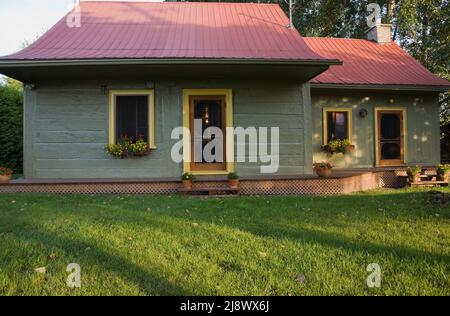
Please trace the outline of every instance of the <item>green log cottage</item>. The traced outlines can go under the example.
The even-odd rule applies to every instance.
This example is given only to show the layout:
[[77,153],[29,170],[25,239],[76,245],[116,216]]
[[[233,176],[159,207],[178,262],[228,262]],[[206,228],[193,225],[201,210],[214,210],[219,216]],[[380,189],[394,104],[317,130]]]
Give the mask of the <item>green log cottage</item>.
[[[377,25],[369,30],[366,39],[306,38],[289,26],[289,20],[278,5],[249,3],[179,3],[107,2],[84,1],[32,45],[13,55],[0,57],[0,73],[24,82],[25,90],[24,115],[24,179],[75,179],[178,178],[185,172],[210,175],[219,175],[234,171],[243,177],[260,176],[262,161],[252,153],[252,141],[245,142],[246,158],[237,150],[243,141],[225,132],[227,127],[255,128],[264,127],[277,127],[279,136],[276,176],[312,175],[312,162],[329,161],[338,169],[370,169],[413,165],[434,166],[440,161],[439,93],[449,90],[450,83],[433,75],[391,40],[391,25]],[[172,151],[180,139],[171,136],[177,127],[191,132],[196,120],[203,120],[203,128],[212,126],[224,131],[223,146],[224,161],[190,161],[195,133],[183,139],[182,161],[173,160]],[[151,149],[147,155],[120,160],[106,152],[105,146],[117,143],[124,134],[133,139],[142,138]],[[332,155],[322,150],[330,141],[346,139],[354,146],[349,153]]]

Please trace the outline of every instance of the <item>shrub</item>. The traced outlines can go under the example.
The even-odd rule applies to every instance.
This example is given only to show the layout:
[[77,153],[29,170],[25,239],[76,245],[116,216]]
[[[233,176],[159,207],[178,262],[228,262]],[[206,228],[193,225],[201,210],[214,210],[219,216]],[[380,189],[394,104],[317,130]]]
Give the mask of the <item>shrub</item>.
[[438,175],[442,175],[442,176],[450,172],[450,164],[440,164],[437,168],[437,173]]
[[239,178],[238,174],[234,172],[232,172],[228,174],[228,179],[231,180],[238,180]]
[[4,85],[0,84],[0,165],[4,166],[14,171],[14,173],[23,173],[23,91],[15,85]]
[[407,170],[407,175],[410,177],[414,177],[421,173],[422,169],[420,166],[416,165],[415,167],[408,167]]
[[0,167],[0,176],[9,176],[13,174],[13,170],[11,170],[5,167]]

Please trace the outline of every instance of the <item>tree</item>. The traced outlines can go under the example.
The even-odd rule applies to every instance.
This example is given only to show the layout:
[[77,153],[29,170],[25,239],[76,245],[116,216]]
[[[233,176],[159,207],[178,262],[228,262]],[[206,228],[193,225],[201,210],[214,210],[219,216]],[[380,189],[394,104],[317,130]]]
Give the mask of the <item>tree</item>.
[[7,78],[5,83],[0,85],[0,165],[12,169],[16,173],[22,173],[23,153],[23,148],[22,132],[23,126],[22,122],[23,110],[23,92],[21,83],[15,80]]

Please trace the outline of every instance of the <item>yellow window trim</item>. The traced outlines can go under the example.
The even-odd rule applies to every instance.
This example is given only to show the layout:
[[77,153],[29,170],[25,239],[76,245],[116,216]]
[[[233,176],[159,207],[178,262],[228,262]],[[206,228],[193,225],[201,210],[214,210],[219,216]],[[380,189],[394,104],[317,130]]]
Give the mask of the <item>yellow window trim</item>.
[[156,149],[155,136],[155,111],[154,90],[111,90],[109,93],[109,144],[116,144],[116,96],[148,96],[148,109],[149,134],[148,136],[150,149]]
[[[184,162],[183,166],[184,172],[191,172],[191,141],[189,136],[186,131],[188,131],[190,127],[190,113],[189,109],[190,105],[190,96],[206,96],[210,95],[215,96],[225,96],[226,103],[225,108],[226,115],[225,116],[225,127],[233,127],[233,104],[232,89],[183,89],[183,125],[185,133],[183,136],[183,154]],[[200,175],[213,175],[226,174],[235,171],[234,156],[234,134],[232,133],[226,135],[226,159],[227,171],[220,170],[218,171],[194,171],[193,174]]]
[[378,112],[383,111],[391,111],[402,112],[403,120],[403,160],[403,164],[407,163],[408,142],[407,125],[407,107],[375,107],[374,112],[374,116],[375,138],[375,155],[376,160],[375,165],[378,166],[380,165],[380,155],[378,143],[379,141],[378,132],[379,134],[378,125]]
[[328,128],[327,113],[332,112],[347,112],[348,114],[348,137],[350,142],[352,143],[353,120],[352,115],[352,108],[327,107],[323,109],[323,143],[325,146],[328,142]]

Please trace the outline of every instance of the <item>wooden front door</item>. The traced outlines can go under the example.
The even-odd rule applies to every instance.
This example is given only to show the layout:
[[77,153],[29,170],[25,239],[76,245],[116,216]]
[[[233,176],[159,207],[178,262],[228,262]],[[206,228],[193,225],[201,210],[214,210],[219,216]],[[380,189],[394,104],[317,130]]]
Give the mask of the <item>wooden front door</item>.
[[404,121],[404,115],[403,111],[389,110],[381,110],[377,112],[377,165],[403,165],[405,162],[404,155],[405,157]]
[[[226,155],[226,138],[225,103],[225,96],[190,96],[190,122],[191,144],[191,171],[226,171],[226,163],[225,159]],[[221,148],[218,148],[219,152],[213,151],[213,154],[218,154],[217,160],[212,161],[206,161],[204,156],[199,156],[200,154],[211,140],[217,139],[217,135],[208,132],[210,127],[216,127],[222,131]],[[196,125],[201,127],[196,132],[194,129],[196,120],[202,123]]]

